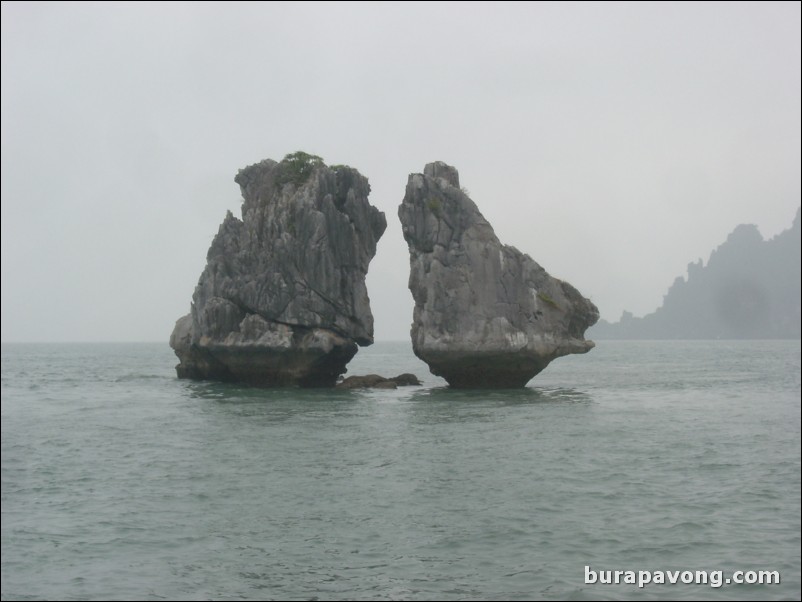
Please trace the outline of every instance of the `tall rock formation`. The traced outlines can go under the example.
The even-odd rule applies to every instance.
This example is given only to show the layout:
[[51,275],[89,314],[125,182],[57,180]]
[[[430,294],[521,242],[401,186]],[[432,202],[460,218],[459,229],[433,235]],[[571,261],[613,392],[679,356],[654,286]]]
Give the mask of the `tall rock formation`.
[[489,387],[522,387],[554,359],[563,355],[588,352],[595,345],[583,337],[586,329],[598,320],[598,309],[571,285],[552,277],[536,262],[513,247],[501,243],[474,203],[460,188],[457,169],[440,162],[427,164],[423,174],[410,174],[399,215],[410,254],[409,286],[415,301],[411,335],[415,354],[428,364],[432,373],[444,377],[452,387],[470,388]]
[[169,342],[181,361],[176,368],[180,378],[227,380],[265,386],[284,385],[333,386],[359,346],[373,343],[373,320],[364,278],[386,224],[384,214],[368,203],[369,183],[356,169],[345,166],[326,167],[319,157],[296,152],[278,163],[268,159],[240,170],[235,178],[243,194],[242,221],[228,212],[207,254],[207,263],[194,293],[191,313],[179,319]]

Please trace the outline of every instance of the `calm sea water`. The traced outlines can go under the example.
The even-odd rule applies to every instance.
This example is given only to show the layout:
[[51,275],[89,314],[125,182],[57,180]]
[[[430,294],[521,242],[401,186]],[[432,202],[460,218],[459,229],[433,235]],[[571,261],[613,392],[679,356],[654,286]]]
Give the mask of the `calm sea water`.
[[[602,342],[588,355],[558,359],[523,391],[451,391],[412,356],[408,343],[381,343],[359,352],[350,374],[415,372],[425,381],[423,387],[357,392],[256,389],[176,380],[172,351],[164,344],[2,345],[2,599],[469,599],[800,599],[800,341],[713,342]],[[614,585],[585,583],[585,565],[594,570],[665,570],[780,571],[780,585]]]

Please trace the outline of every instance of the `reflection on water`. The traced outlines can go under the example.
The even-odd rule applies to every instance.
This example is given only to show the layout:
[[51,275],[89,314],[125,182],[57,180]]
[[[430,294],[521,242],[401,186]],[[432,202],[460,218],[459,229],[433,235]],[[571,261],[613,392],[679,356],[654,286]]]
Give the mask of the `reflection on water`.
[[270,389],[204,381],[182,381],[181,386],[186,395],[187,403],[204,415],[233,418],[237,420],[258,418],[265,425],[293,419],[318,422],[317,428],[325,428],[325,423],[346,428],[348,422],[380,417],[388,430],[392,424],[401,425],[411,421],[416,424],[441,424],[504,419],[503,414],[528,407],[563,405],[567,407],[594,403],[593,396],[583,391],[572,388],[537,388],[478,390],[452,389],[446,386],[402,387],[394,390],[382,389],[343,390],[329,389],[276,388]]
[[583,402],[587,403],[592,401],[591,396],[584,392],[568,388],[545,389],[541,388],[505,389],[486,389],[478,390],[454,389],[447,387],[434,387],[423,389],[419,388],[410,395],[410,400],[420,402],[445,402],[491,404],[500,406],[524,404],[564,402]]
[[355,396],[353,391],[332,389],[305,389],[293,387],[262,388],[236,384],[207,381],[181,381],[190,397],[199,399],[214,400],[224,403],[284,403],[289,401],[296,402],[322,402],[353,399]]
[[572,407],[576,409],[578,404],[590,405],[593,401],[590,395],[574,389],[542,389],[538,388],[479,390],[451,389],[446,387],[419,389],[411,393],[408,398],[408,418],[419,424],[443,425],[450,423],[464,425],[468,423],[515,421],[514,415],[527,416],[535,419],[543,410],[561,405],[567,408]]
[[230,404],[256,403],[267,404],[312,404],[348,401],[359,401],[433,403],[477,404],[499,406],[545,403],[589,403],[593,401],[591,395],[586,392],[571,388],[482,389],[478,390],[453,389],[446,386],[428,387],[401,387],[397,389],[358,389],[354,390],[285,388],[261,388],[208,381],[180,381],[189,398],[209,400]]

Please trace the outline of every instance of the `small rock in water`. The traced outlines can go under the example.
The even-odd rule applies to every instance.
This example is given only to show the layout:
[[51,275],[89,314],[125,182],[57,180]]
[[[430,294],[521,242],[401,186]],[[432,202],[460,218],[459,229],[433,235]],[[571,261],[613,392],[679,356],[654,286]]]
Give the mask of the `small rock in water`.
[[373,388],[395,389],[399,386],[418,386],[422,384],[415,375],[409,373],[405,373],[392,378],[387,378],[374,374],[362,376],[351,376],[346,378],[341,382],[337,384],[337,388],[342,389]]

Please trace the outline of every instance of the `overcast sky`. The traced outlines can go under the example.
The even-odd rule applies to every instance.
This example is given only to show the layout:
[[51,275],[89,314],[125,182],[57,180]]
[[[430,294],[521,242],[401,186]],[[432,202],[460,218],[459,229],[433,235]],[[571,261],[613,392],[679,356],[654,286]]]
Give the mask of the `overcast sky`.
[[596,302],[603,317],[615,322],[625,308],[640,316],[656,309],[674,278],[685,273],[688,263],[708,255],[739,223],[755,223],[766,238],[789,227],[800,203],[800,3],[419,3],[32,4],[2,3],[2,340],[14,341],[167,341],[176,319],[187,312],[210,243],[228,209],[240,216],[241,197],[233,175],[246,165],[301,149],[321,156],[330,164],[350,164],[370,178],[372,203],[385,212],[389,224],[367,276],[378,340],[408,340],[413,302],[407,287],[408,255],[396,213],[409,175],[435,159],[451,163],[503,243],[514,245]]

